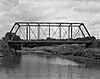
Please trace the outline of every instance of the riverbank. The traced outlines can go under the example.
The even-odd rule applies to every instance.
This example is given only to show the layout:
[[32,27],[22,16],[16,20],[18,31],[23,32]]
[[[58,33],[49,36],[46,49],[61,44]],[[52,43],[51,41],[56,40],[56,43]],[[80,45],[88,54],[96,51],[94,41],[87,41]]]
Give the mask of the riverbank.
[[85,44],[79,45],[81,44],[67,44],[52,46],[48,46],[36,47],[32,48],[22,47],[22,50],[18,50],[17,52],[13,49],[9,48],[8,44],[4,41],[0,41],[0,52],[2,56],[7,57],[13,56],[17,56],[18,52],[20,54],[38,54],[40,55],[51,56],[49,55],[54,56],[58,56],[62,58],[65,58],[80,62],[83,61],[83,62],[90,61],[88,62],[93,61],[98,61],[96,62],[100,61],[100,49],[98,48],[86,48]]
[[76,61],[80,61],[81,63],[81,61],[85,62],[88,61],[86,62],[94,61],[99,62],[100,60],[100,49],[98,48],[85,48],[85,45],[80,45],[72,44],[74,45],[66,44],[62,44],[64,45],[52,46],[45,46],[41,47],[27,48],[22,48],[22,50],[20,52],[26,53],[25,52],[28,54],[28,53],[32,54],[36,54],[47,55],[47,56],[52,55],[58,56],[64,58],[70,59]]

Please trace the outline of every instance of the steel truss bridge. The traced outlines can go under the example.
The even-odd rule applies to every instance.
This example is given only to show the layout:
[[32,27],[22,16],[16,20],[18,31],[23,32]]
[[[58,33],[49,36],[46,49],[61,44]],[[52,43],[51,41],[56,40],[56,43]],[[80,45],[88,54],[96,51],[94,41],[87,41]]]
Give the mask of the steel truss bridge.
[[[9,40],[8,41],[9,45],[16,44],[16,45],[19,44],[23,44],[29,46],[29,45],[32,46],[37,45],[35,46],[40,45],[45,45],[60,44],[84,44],[88,45],[92,43],[92,40],[91,39],[87,40],[84,38],[91,38],[91,36],[89,32],[85,26],[84,23],[75,23],[59,22],[16,22],[13,26],[9,33],[12,34],[13,34]],[[18,36],[20,36],[21,40],[16,40],[15,38],[16,34]],[[79,40],[80,39],[82,40]]]

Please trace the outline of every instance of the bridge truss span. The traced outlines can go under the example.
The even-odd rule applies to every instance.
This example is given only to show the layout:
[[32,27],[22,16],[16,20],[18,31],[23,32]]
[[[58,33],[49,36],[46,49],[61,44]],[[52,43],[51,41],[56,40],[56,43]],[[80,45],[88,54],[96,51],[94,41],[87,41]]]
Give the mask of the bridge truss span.
[[75,23],[59,22],[16,22],[13,26],[11,30],[10,29],[10,33],[14,33],[13,37],[10,39],[13,40],[15,34],[16,35],[17,35],[21,37],[21,39],[26,40],[34,40],[49,39],[73,39],[87,37],[91,37],[90,34],[84,24],[85,23]]

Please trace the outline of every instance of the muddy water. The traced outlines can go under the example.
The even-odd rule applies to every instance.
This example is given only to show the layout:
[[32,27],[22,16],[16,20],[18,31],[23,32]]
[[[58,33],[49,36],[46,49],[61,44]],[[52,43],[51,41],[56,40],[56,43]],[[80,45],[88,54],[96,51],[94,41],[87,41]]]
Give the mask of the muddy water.
[[31,55],[24,55],[20,58],[21,57],[5,58],[0,58],[0,79],[100,79],[100,68],[98,64],[98,66],[95,64],[91,64],[90,68],[88,65],[88,67],[84,65],[81,64],[81,65],[73,61],[65,59],[63,59],[56,57],[45,56]]

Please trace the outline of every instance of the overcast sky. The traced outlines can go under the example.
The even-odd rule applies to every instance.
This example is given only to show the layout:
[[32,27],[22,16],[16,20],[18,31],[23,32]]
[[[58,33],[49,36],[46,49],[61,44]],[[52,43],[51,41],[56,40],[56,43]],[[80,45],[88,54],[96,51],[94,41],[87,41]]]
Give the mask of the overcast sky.
[[18,21],[57,21],[74,22],[81,22],[85,23],[86,26],[92,35],[95,35],[96,37],[100,37],[100,0],[0,0],[0,37],[4,36],[4,34],[10,30],[15,22]]

